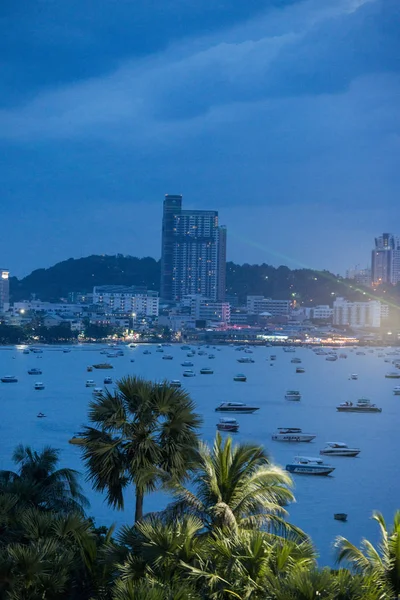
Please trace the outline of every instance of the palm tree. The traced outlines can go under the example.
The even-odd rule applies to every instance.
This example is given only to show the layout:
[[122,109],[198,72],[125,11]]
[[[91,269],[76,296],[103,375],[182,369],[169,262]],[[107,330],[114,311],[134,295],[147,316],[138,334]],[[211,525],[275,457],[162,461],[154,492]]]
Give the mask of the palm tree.
[[88,501],[82,493],[78,480],[78,472],[68,468],[56,468],[59,461],[59,450],[46,446],[39,452],[34,450],[30,447],[21,444],[16,447],[12,458],[14,463],[20,467],[18,472],[7,470],[0,471],[0,493],[15,495],[22,506],[34,506],[42,510],[60,512],[76,511],[83,512],[84,507],[88,507]]
[[89,418],[93,426],[86,426],[80,434],[84,461],[88,470],[88,479],[92,481],[95,489],[99,491],[106,491],[108,504],[122,510],[124,506],[124,490],[129,485],[134,485],[136,498],[135,513],[135,523],[143,518],[143,503],[145,494],[155,490],[167,477],[174,481],[181,481],[192,467],[196,453],[198,441],[196,432],[201,423],[201,419],[194,411],[194,404],[187,393],[183,390],[172,388],[166,383],[156,384],[137,377],[128,376],[117,382],[117,389],[112,393],[107,391],[90,403]]
[[373,578],[383,587],[389,588],[391,597],[397,598],[400,593],[400,509],[395,514],[392,529],[388,530],[386,523],[381,513],[377,512],[373,513],[372,518],[379,524],[381,539],[378,548],[375,548],[373,544],[366,539],[362,540],[360,549],[355,546],[345,538],[341,536],[336,538],[335,545],[338,550],[337,561],[340,563],[346,561],[353,567],[354,571]]
[[273,527],[275,532],[279,530],[286,532],[288,528],[297,529],[285,523],[283,517],[287,514],[283,506],[295,500],[290,488],[292,481],[290,476],[280,468],[270,464],[268,456],[262,447],[250,444],[232,445],[232,439],[228,437],[224,442],[218,432],[212,449],[200,442],[198,462],[193,481],[195,488],[194,493],[180,485],[174,485],[176,502],[167,509],[173,514],[192,513],[200,518],[209,531],[216,527],[232,529],[242,528],[246,529],[257,528],[265,524]]

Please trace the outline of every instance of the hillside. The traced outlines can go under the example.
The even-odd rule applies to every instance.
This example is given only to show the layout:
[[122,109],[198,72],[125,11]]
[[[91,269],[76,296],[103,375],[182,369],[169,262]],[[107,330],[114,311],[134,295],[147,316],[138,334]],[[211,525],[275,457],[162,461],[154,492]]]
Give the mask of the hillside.
[[[33,294],[42,301],[55,301],[67,297],[69,292],[92,292],[93,286],[106,284],[123,285],[143,285],[150,289],[158,291],[160,279],[160,262],[148,257],[140,259],[135,257],[119,255],[113,256],[94,255],[83,258],[63,261],[47,269],[37,269],[23,279],[11,278],[11,300],[16,301],[31,298]],[[342,295],[355,300],[364,300],[372,294],[371,290],[354,289],[351,282],[325,271],[315,271],[306,269],[292,270],[284,266],[276,268],[267,264],[255,265],[244,264],[240,265],[230,262],[227,265],[227,293],[238,297],[241,303],[249,293],[279,299],[291,298],[301,304],[314,305],[331,303],[334,296]],[[396,298],[396,290],[387,290],[387,300]]]

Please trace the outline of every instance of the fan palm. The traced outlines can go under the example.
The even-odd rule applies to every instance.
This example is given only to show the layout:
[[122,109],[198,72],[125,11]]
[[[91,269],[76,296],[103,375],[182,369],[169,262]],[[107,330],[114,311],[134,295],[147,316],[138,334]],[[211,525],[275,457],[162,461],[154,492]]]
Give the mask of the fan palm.
[[257,528],[265,524],[285,530],[290,527],[282,518],[287,514],[283,506],[295,500],[290,488],[292,481],[289,475],[280,468],[270,464],[268,456],[262,447],[250,444],[232,445],[232,439],[228,437],[224,442],[218,432],[212,450],[205,443],[200,443],[199,449],[198,462],[193,481],[195,491],[193,492],[180,485],[174,485],[176,502],[168,509],[177,514],[189,512],[199,517],[209,531],[216,527],[232,529],[239,528]]
[[396,598],[400,593],[400,511],[396,511],[391,530],[389,530],[381,513],[375,511],[372,517],[379,525],[381,538],[378,548],[375,548],[373,544],[365,538],[362,541],[360,550],[345,538],[340,536],[335,540],[335,545],[338,550],[337,560],[339,562],[348,561],[355,571],[372,577],[384,587],[387,586],[391,591],[391,595]]
[[39,452],[34,450],[30,447],[21,444],[16,447],[12,457],[14,463],[20,467],[17,473],[7,469],[0,471],[0,493],[15,495],[22,506],[33,506],[42,510],[60,512],[76,511],[83,512],[83,508],[89,505],[81,491],[81,487],[78,482],[78,472],[68,468],[57,469],[59,458],[59,450],[46,446]]
[[143,517],[143,503],[145,494],[155,490],[166,476],[178,482],[186,476],[193,463],[198,443],[196,432],[202,420],[194,411],[194,405],[187,393],[181,389],[172,388],[166,383],[158,385],[138,377],[126,377],[117,382],[117,389],[112,393],[107,391],[90,403],[89,419],[94,426],[86,426],[80,434],[83,457],[88,470],[88,476],[97,491],[105,491],[108,504],[119,509],[124,508],[124,491],[127,486],[133,484],[135,488],[136,501],[135,506],[135,523]]

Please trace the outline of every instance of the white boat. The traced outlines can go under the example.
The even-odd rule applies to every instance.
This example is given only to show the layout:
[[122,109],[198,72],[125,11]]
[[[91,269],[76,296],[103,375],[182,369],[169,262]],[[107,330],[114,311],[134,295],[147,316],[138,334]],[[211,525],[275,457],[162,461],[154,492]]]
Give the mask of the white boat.
[[205,375],[203,374],[209,375],[214,373],[214,371],[212,369],[208,368],[203,368],[201,369],[200,370],[200,374],[201,374]]
[[318,458],[304,457],[295,457],[294,461],[286,466],[286,470],[291,473],[298,474],[321,476],[326,476],[333,472],[336,469],[330,465],[325,464],[322,459]]
[[345,359],[347,358],[347,354],[343,353],[342,352],[339,356],[340,359]]
[[400,395],[400,386],[396,386],[393,390],[394,395]]
[[32,353],[39,354],[43,353],[43,350],[39,348],[31,348],[30,350]]
[[167,354],[166,354],[161,358],[164,360],[173,360],[173,355]]
[[236,362],[248,364],[249,363],[253,363],[255,362],[253,358],[249,357],[242,357],[236,360],[238,361]]
[[219,405],[215,410],[217,412],[235,412],[245,414],[249,414],[253,413],[259,409],[259,407],[251,406],[244,403],[238,402],[224,402]]
[[193,362],[189,361],[183,361],[181,364],[181,366],[186,367],[191,367],[193,366]]
[[40,382],[36,382],[34,385],[34,389],[37,390],[41,390],[45,389],[45,387],[44,383]]
[[93,395],[96,396],[100,396],[104,392],[103,388],[99,387],[94,387],[93,391]]
[[104,380],[104,384],[107,385],[112,384],[113,382],[111,377],[105,377]]
[[272,440],[276,441],[291,442],[311,442],[317,436],[313,434],[302,433],[302,429],[298,428],[278,428],[277,432],[272,435]]
[[239,424],[237,420],[233,418],[221,418],[217,424],[217,429],[220,431],[233,432],[237,432],[239,429]]
[[385,378],[396,379],[400,379],[400,371],[396,371],[398,372],[390,372],[385,374]]
[[283,351],[287,353],[293,353],[297,350],[293,347],[283,347]]
[[301,399],[301,395],[299,391],[295,390],[288,390],[285,395],[285,399],[287,400],[294,401],[300,401]]
[[94,380],[90,379],[89,378],[86,382],[86,387],[95,387],[96,385]]
[[17,377],[13,376],[5,376],[0,379],[2,383],[14,383],[18,382],[18,381]]
[[327,455],[343,457],[356,457],[360,453],[360,449],[354,448],[349,448],[347,444],[340,442],[327,442],[325,448],[320,451],[320,455]]
[[233,380],[239,382],[246,382],[247,380],[247,379],[246,375],[242,374],[238,374],[234,376]]
[[337,361],[338,357],[335,355],[328,355],[325,360],[328,361],[332,361],[330,362]]
[[171,380],[169,386],[175,388],[180,388],[182,385],[180,380]]
[[42,370],[38,368],[31,368],[33,369],[29,369],[28,372],[29,375],[40,375],[42,374]]
[[159,347],[156,349],[156,352],[162,353],[164,352],[163,348]]
[[358,380],[358,374],[351,374],[349,379],[352,380]]
[[336,407],[338,412],[354,412],[373,413],[382,412],[382,408],[377,407],[374,403],[373,405],[370,400],[365,398],[360,398],[355,404],[347,401],[343,403]]
[[196,374],[195,373],[193,370],[186,370],[183,372],[183,376],[186,377],[195,377]]
[[305,373],[305,369],[301,367],[297,367],[295,372],[298,373]]

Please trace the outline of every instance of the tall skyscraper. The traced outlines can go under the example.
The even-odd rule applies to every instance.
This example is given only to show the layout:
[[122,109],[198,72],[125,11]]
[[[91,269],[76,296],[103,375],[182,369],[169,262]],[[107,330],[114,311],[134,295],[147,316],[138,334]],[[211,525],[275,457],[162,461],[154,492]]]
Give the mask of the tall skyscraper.
[[218,225],[218,212],[209,210],[182,210],[182,195],[165,195],[163,210],[162,239],[161,277],[161,298],[166,301],[178,301],[186,295],[193,294],[200,294],[212,300],[224,300],[225,294],[226,248],[226,229]]
[[384,233],[379,237],[375,239],[375,247],[372,251],[371,272],[372,270],[372,284],[377,285],[385,283],[397,284],[400,280],[400,238],[388,233]]
[[9,306],[9,271],[6,269],[0,269],[0,313],[8,310]]

